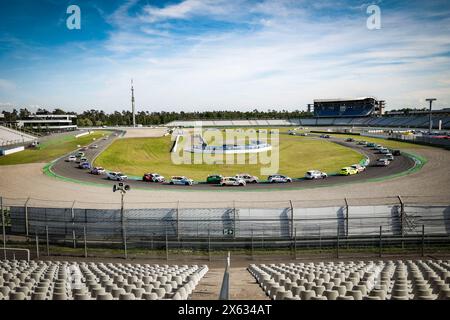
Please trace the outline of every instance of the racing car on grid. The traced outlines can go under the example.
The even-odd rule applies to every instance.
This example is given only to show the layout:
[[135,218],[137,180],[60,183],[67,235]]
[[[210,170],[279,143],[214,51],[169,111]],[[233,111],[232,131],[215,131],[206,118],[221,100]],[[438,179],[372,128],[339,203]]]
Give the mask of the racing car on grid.
[[235,178],[242,179],[247,183],[257,183],[259,182],[259,178],[255,176],[253,176],[247,173],[236,174]]
[[110,180],[120,181],[124,181],[128,179],[128,177],[120,172],[108,172],[107,175],[107,179]]
[[363,166],[359,164],[353,164],[355,165],[351,165],[350,167],[358,171],[358,173],[365,171],[366,168]]
[[188,178],[184,176],[173,176],[170,181],[169,184],[172,185],[192,185],[194,181],[193,180]]
[[268,177],[268,182],[271,183],[288,183],[292,182],[292,179],[290,177],[282,175],[276,174],[278,175],[272,175]]
[[102,167],[93,167],[90,172],[92,174],[97,175],[101,175],[106,173],[106,170]]
[[245,180],[235,177],[223,177],[221,180],[220,185],[223,186],[245,186],[246,184]]
[[84,161],[80,163],[78,167],[81,169],[90,169],[91,167],[90,163],[86,161]]
[[143,175],[143,181],[150,182],[164,182],[165,180],[164,176],[162,176],[157,173],[147,173]]
[[66,162],[76,162],[77,158],[75,155],[70,155],[66,160]]
[[319,171],[320,170],[308,170],[305,175],[305,179],[310,179],[308,180],[317,179],[323,179],[328,177],[327,173]]
[[348,176],[349,175],[353,175],[358,173],[358,170],[354,168],[350,167],[343,167],[345,168],[341,168],[340,173],[340,175],[344,175]]

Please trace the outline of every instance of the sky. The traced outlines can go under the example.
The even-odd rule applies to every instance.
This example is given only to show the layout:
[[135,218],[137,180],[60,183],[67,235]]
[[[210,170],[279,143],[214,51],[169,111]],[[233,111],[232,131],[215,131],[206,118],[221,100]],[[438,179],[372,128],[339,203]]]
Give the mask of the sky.
[[[386,100],[387,110],[408,107],[426,107],[425,98],[436,97],[435,108],[450,107],[450,1],[384,0],[314,0],[186,0],[182,1],[120,0],[1,0],[0,5],[0,110],[28,107],[31,111],[39,107],[50,109],[58,108],[78,112],[93,108],[111,112],[130,108],[130,79],[134,79],[137,110],[151,111],[260,110],[274,109],[303,110],[315,99],[372,96]],[[69,5],[77,5],[80,9],[80,30],[70,30],[65,23],[71,15],[66,12]],[[380,29],[371,29],[366,26],[371,13],[366,10],[372,4],[380,8]]]

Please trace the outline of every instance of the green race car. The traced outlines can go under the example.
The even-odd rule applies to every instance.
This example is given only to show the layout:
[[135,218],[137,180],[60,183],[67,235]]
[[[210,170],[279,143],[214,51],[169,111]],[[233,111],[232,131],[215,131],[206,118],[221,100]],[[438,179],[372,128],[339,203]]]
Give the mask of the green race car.
[[220,184],[223,177],[221,176],[223,175],[209,175],[206,180],[206,183],[211,184]]

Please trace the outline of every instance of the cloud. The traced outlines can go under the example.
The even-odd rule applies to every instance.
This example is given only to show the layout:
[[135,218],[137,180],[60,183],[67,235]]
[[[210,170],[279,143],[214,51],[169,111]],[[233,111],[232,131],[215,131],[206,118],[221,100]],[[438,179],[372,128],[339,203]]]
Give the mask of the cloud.
[[236,5],[243,4],[239,1],[235,1],[234,3],[230,3],[230,1],[222,0],[185,0],[179,3],[168,5],[164,7],[159,7],[148,5],[143,8],[143,14],[139,17],[144,21],[152,23],[163,20],[172,19],[187,19],[193,17],[193,16],[224,17],[232,12],[236,10]]
[[188,0],[160,7],[147,5],[140,8],[138,1],[133,0],[125,3],[106,19],[115,27],[108,39],[73,55],[73,46],[54,51],[61,56],[75,58],[72,66],[61,68],[49,67],[33,73],[35,82],[25,81],[23,100],[36,104],[62,105],[72,108],[100,107],[107,111],[129,107],[129,78],[135,78],[137,107],[151,111],[166,110],[246,109],[283,107],[288,109],[303,108],[315,98],[374,95],[387,100],[388,108],[418,105],[428,94],[438,96],[438,105],[450,105],[450,41],[445,16],[431,24],[425,16],[417,20],[417,13],[420,9],[397,11],[382,10],[382,29],[369,31],[366,27],[366,13],[343,2],[318,1],[311,5],[305,1],[229,1]]
[[9,80],[3,79],[0,78],[0,91],[8,91],[15,90],[16,88],[16,84],[13,82]]

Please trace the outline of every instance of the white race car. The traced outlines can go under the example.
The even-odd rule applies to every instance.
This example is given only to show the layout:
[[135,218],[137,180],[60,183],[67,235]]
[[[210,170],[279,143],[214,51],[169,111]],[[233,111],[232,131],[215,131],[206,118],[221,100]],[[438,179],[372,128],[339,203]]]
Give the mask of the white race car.
[[127,180],[128,178],[127,176],[119,172],[108,172],[107,174],[107,178],[108,180],[123,181]]
[[245,180],[239,178],[233,177],[226,177],[222,178],[220,183],[222,187],[223,186],[245,186],[246,184]]
[[258,183],[259,179],[258,177],[250,175],[251,174],[244,173],[240,173],[242,174],[238,174],[234,177],[236,178],[244,180],[247,183]]
[[184,176],[173,176],[170,181],[169,184],[174,185],[192,185],[194,181],[193,180],[188,178]]
[[306,171],[305,178],[308,179],[323,179],[328,177],[326,173],[316,170],[311,170],[307,172]]
[[282,175],[272,175],[268,177],[268,182],[271,183],[288,183],[292,182],[292,179],[290,177]]

